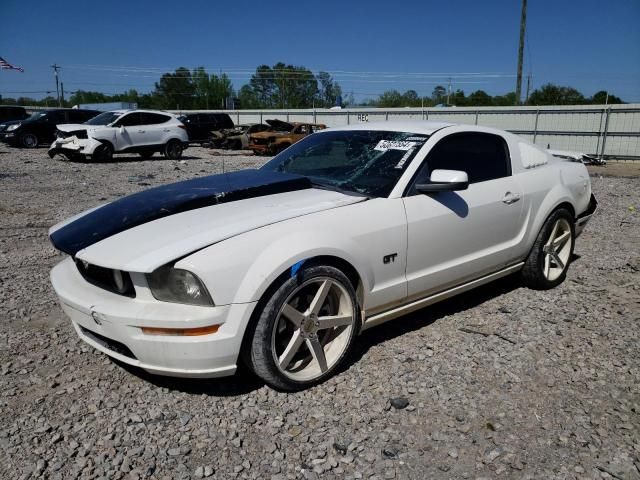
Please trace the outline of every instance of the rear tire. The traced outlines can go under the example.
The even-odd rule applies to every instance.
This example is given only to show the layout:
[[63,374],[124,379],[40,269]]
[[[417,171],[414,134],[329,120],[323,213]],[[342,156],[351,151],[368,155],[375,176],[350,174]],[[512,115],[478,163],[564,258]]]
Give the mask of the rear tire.
[[170,140],[165,146],[164,150],[164,154],[166,158],[174,160],[180,159],[183,151],[183,147],[181,142],[177,140]]
[[25,133],[20,136],[20,145],[25,148],[34,148],[38,147],[39,143],[39,139],[38,139],[37,135],[36,135],[32,133]]
[[520,274],[524,284],[530,288],[541,290],[553,288],[564,281],[573,253],[575,241],[574,220],[568,209],[561,208],[552,212],[543,225]]
[[97,161],[102,162],[107,162],[112,160],[114,151],[112,146],[108,143],[103,143],[95,149],[92,158]]
[[323,381],[335,373],[349,353],[360,327],[360,311],[353,285],[341,271],[331,266],[310,266],[302,269],[295,275],[282,278],[265,302],[260,302],[257,321],[247,333],[248,339],[243,354],[246,363],[257,376],[276,389],[287,391],[301,390]]

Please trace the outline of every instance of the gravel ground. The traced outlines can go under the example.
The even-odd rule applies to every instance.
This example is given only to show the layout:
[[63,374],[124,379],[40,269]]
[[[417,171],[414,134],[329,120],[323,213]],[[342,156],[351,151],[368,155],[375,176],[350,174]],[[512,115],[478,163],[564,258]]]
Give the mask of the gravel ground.
[[577,244],[575,258],[566,281],[553,291],[529,291],[508,278],[364,333],[344,371],[322,385],[300,393],[284,394],[270,389],[245,372],[224,380],[188,381],[156,377],[116,363],[81,342],[57,304],[48,280],[49,269],[63,258],[48,244],[47,227],[90,206],[154,185],[216,172],[254,166],[257,160],[249,156],[226,156],[201,148],[188,149],[185,161],[121,159],[109,164],[80,164],[48,159],[45,150],[22,151],[0,146],[0,449],[0,478],[274,478],[545,478],[640,478],[640,233],[639,223],[640,185],[637,178],[602,176],[594,169],[593,186],[601,207]]

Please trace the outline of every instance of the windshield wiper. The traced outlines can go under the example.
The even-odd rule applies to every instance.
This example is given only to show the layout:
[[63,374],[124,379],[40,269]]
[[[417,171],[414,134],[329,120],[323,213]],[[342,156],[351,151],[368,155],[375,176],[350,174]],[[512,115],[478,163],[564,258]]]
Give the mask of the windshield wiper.
[[363,197],[368,199],[372,198],[365,194],[356,191],[348,190],[332,185],[327,184],[319,182],[315,180],[310,179],[312,186],[321,189],[332,191],[334,191],[348,195],[355,196]]

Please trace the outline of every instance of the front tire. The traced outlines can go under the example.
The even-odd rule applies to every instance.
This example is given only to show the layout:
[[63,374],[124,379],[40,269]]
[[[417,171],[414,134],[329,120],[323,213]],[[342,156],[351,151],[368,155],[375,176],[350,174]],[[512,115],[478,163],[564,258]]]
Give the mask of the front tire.
[[112,146],[107,143],[103,143],[96,148],[92,156],[93,159],[99,162],[108,162],[112,160],[114,151]]
[[260,313],[248,345],[247,363],[254,373],[268,384],[278,389],[286,391],[296,391],[321,382],[333,374],[348,354],[360,327],[360,311],[353,285],[341,271],[331,266],[312,266],[301,270],[297,274],[282,279]]
[[183,147],[181,142],[177,140],[170,140],[165,146],[164,153],[165,157],[169,159],[176,160],[181,158],[183,150]]
[[36,135],[32,133],[25,133],[20,136],[20,145],[25,148],[34,148],[38,147],[39,143],[39,139],[38,139],[37,135]]
[[570,212],[564,208],[560,208],[552,213],[545,222],[521,271],[521,277],[526,286],[540,290],[553,288],[564,281],[573,252],[575,241],[574,221]]

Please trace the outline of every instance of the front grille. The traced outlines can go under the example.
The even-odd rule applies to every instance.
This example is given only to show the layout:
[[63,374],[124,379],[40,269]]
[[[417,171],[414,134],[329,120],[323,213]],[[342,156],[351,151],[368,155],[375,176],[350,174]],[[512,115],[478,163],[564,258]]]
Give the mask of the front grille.
[[93,265],[76,259],[75,262],[79,272],[87,282],[111,292],[132,298],[136,298],[135,289],[132,283],[129,273],[120,271],[116,272],[122,277],[122,283],[119,287],[114,277],[115,270]]
[[114,352],[132,359],[137,360],[135,356],[127,346],[121,343],[96,333],[85,328],[80,326],[82,333],[97,343],[106,348]]

